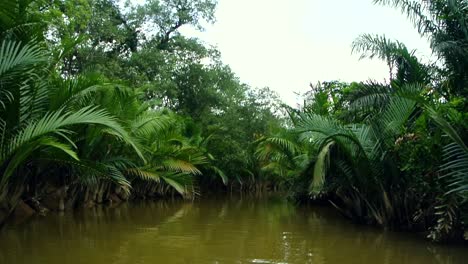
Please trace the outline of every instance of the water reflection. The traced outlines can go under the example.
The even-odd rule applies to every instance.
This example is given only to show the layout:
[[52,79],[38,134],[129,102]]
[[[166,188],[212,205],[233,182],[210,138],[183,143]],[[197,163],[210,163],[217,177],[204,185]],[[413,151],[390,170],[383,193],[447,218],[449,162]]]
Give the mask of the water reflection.
[[424,264],[428,263],[451,264],[464,263],[468,255],[466,248],[458,247],[442,247],[424,241],[413,235],[388,232],[361,226],[352,225],[327,208],[312,208],[296,207],[281,199],[263,199],[233,198],[231,199],[207,199],[195,202],[173,201],[131,204],[124,204],[116,208],[97,208],[74,213],[57,214],[36,218],[17,226],[9,227],[0,233],[0,263],[72,263],[84,263],[91,264],[114,263],[118,264],[135,263],[143,264],[150,263],[309,263],[318,264],[351,263],[375,263]]

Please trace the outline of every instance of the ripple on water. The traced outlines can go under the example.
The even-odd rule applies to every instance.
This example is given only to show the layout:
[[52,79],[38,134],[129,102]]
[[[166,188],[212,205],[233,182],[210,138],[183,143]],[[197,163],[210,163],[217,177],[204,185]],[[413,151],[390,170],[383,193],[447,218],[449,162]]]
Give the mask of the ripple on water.
[[192,264],[205,263],[257,263],[286,264],[306,263],[321,264],[363,264],[386,263],[411,264],[454,264],[467,263],[468,251],[464,246],[442,246],[430,243],[413,234],[386,232],[378,229],[353,225],[328,208],[311,208],[297,207],[283,200],[257,200],[242,198],[230,199],[204,200],[193,202],[163,202],[132,204],[127,204],[111,209],[99,209],[68,213],[64,215],[52,214],[46,217],[37,218],[18,226],[11,226],[0,232],[0,264],[31,264],[119,264],[188,263]]

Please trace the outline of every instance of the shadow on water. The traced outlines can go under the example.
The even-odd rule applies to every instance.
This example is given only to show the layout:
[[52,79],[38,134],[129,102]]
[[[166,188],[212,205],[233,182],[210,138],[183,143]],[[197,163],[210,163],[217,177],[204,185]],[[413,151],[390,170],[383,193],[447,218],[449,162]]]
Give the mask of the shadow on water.
[[233,197],[231,198],[206,198],[194,202],[176,201],[143,202],[122,205],[116,208],[102,208],[38,217],[22,224],[8,227],[0,233],[0,263],[45,263],[49,264],[78,263],[100,264],[105,263],[138,263],[142,264],[151,263],[312,263],[316,264],[353,263],[372,263],[425,264],[429,263],[450,264],[464,263],[468,256],[468,249],[461,246],[443,246],[432,244],[412,234],[388,232],[351,224],[329,208],[321,207],[297,207],[282,199],[274,198],[260,198]]

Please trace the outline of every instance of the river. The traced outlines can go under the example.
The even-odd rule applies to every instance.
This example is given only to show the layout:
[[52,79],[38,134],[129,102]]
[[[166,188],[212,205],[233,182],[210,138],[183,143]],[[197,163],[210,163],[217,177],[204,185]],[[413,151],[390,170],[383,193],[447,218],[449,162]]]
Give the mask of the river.
[[259,263],[366,264],[388,263],[405,264],[459,264],[468,263],[468,248],[463,246],[442,246],[429,242],[414,234],[385,231],[376,228],[354,225],[339,215],[332,208],[299,206],[278,198],[238,198],[200,199],[194,202],[177,200],[173,201],[127,203],[114,208],[99,208],[52,214],[44,217],[36,216],[21,223],[9,225],[0,232],[0,264],[126,264],[191,263]]

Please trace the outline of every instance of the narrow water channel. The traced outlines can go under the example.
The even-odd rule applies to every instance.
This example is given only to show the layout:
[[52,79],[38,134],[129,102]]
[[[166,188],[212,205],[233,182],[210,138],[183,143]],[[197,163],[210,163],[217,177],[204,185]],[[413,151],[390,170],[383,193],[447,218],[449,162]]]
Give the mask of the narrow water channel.
[[367,227],[353,225],[338,215],[331,208],[296,206],[284,200],[273,198],[264,199],[238,198],[204,199],[195,202],[177,201],[153,202],[121,205],[115,208],[100,208],[31,218],[21,224],[10,225],[0,232],[0,264],[128,264],[187,263],[293,263],[338,264],[348,263],[365,264],[389,263],[406,264],[459,264],[468,263],[468,248],[461,246],[440,246],[426,241],[413,234],[389,232]]

